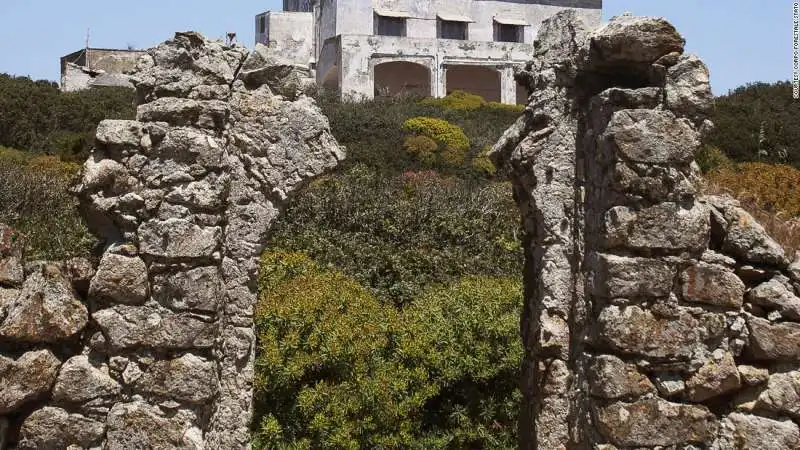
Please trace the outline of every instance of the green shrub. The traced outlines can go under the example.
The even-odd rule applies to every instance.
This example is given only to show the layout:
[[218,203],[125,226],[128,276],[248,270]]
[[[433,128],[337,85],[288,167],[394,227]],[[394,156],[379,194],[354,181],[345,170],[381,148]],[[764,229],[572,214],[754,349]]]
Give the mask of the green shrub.
[[522,273],[522,254],[518,246],[508,245],[518,241],[519,221],[516,207],[511,197],[511,187],[505,183],[478,183],[429,171],[407,171],[399,175],[387,176],[370,167],[360,165],[313,183],[296,197],[279,220],[272,235],[272,248],[306,252],[321,264],[337,268],[371,289],[378,295],[401,304],[407,302],[430,283],[447,283],[467,275],[502,276],[511,273]]
[[519,397],[516,382],[521,348],[517,326],[522,287],[518,281],[482,277],[464,279],[452,286],[432,288],[410,307],[399,313],[381,303],[354,281],[337,272],[321,269],[302,254],[268,253],[262,259],[262,288],[256,314],[257,346],[255,387],[254,448],[286,449],[311,448],[351,449],[370,448],[418,449],[473,448],[513,448]]
[[447,110],[461,111],[468,110],[476,110],[486,105],[484,98],[479,95],[474,94],[459,90],[456,90],[444,97],[440,98],[428,98],[421,101],[421,103],[438,107]]
[[26,77],[15,77],[0,73],[0,115],[3,119],[0,123],[0,145],[16,148],[21,148],[33,152],[60,156],[64,160],[83,162],[87,157],[93,142],[93,134],[98,123],[104,119],[134,119],[135,113],[133,89],[111,87],[66,93],[60,92],[56,84],[48,81],[34,81]]
[[407,136],[404,142],[404,149],[416,159],[426,165],[431,165],[435,163],[439,144],[428,136],[420,135]]
[[[322,92],[315,98],[329,120],[333,134],[341,144],[347,146],[348,156],[342,165],[345,169],[354,165],[365,164],[383,172],[398,174],[408,170],[423,170],[433,167],[444,173],[470,178],[484,177],[471,167],[471,155],[478,154],[483,147],[493,145],[502,134],[518,117],[520,113],[500,108],[484,107],[472,110],[462,110],[447,109],[411,99],[395,98],[379,98],[363,102],[342,101],[326,92]],[[412,154],[403,150],[408,133],[402,128],[405,120],[420,116],[440,118],[460,127],[472,145],[468,152],[463,153],[465,163],[454,166],[446,163],[421,161]]]
[[[715,126],[707,138],[707,143],[721,149],[733,160],[738,162],[757,161],[787,164],[800,169],[800,148],[797,144],[800,140],[800,123],[797,119],[800,115],[800,102],[792,101],[792,84],[787,81],[772,83],[751,83],[737,88],[724,95],[715,98],[715,104],[711,119]],[[758,155],[761,150],[765,151],[766,155]],[[785,151],[785,158],[780,156]]]
[[403,126],[404,130],[410,132],[429,137],[441,145],[447,147],[462,151],[466,151],[470,146],[470,142],[461,128],[444,120],[431,117],[415,117],[405,121]]
[[474,158],[472,163],[472,167],[480,172],[490,176],[496,175],[497,170],[494,164],[491,160],[488,155],[492,147],[486,146],[481,152],[481,153]]
[[525,109],[526,105],[511,104],[507,104],[498,102],[488,102],[486,105],[487,108],[497,110],[506,111],[518,114],[522,113]]
[[94,242],[77,210],[76,199],[69,194],[68,190],[79,170],[79,165],[72,163],[65,163],[55,157],[43,156],[0,147],[0,222],[5,223],[20,231],[25,237],[28,259],[65,259],[75,256],[88,254]]
[[695,155],[695,159],[701,170],[704,174],[713,170],[729,168],[733,166],[734,163],[719,148],[709,145],[702,145]]

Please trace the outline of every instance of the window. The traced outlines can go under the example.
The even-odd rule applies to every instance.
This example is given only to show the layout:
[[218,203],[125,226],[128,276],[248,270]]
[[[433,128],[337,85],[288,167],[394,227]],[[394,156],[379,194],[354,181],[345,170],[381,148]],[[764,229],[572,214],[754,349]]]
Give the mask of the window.
[[438,19],[438,38],[444,39],[468,40],[468,23],[466,22]]
[[494,17],[494,40],[498,42],[511,42],[524,43],[524,26],[530,25],[523,20],[515,18],[502,18]]
[[259,17],[259,33],[264,34],[266,31],[266,16],[263,15]]
[[374,17],[375,23],[374,31],[376,35],[391,36],[406,36],[406,17],[398,17],[381,15],[376,13]]

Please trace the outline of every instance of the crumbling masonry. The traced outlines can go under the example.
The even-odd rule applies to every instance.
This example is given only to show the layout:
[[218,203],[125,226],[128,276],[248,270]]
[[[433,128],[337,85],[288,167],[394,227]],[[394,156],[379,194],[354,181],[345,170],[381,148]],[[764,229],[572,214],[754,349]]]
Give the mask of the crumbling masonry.
[[262,46],[250,55],[244,47],[227,47],[194,33],[178,33],[175,38],[149,51],[133,79],[140,102],[136,121],[105,120],[98,126],[95,151],[85,165],[78,194],[88,225],[108,243],[96,270],[85,260],[24,265],[19,242],[4,228],[0,262],[0,449],[8,445],[21,449],[105,448],[110,449],[234,449],[249,448],[254,347],[253,314],[259,256],[268,232],[288,196],[305,181],[337,165],[344,155],[328,130],[328,122],[302,90],[308,85],[301,70],[276,63]]
[[571,12],[563,12],[542,24],[533,61],[519,77],[532,93],[527,111],[493,148],[493,158],[510,172],[526,232],[525,307],[521,325],[525,349],[520,449],[800,449],[800,263],[790,264],[783,251],[754,219],[731,199],[700,196],[697,190],[698,170],[692,158],[702,136],[712,125],[704,119],[712,103],[707,67],[696,57],[683,54],[684,41],[671,25],[661,19],[621,16],[592,32]]

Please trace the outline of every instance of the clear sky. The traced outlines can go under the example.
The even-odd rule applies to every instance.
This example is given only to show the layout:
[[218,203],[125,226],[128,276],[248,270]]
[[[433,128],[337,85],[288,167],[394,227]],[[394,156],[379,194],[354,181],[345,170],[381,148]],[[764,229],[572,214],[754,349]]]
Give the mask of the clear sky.
[[[59,80],[59,57],[83,47],[89,28],[91,46],[110,48],[146,48],[165,40],[178,30],[197,30],[207,35],[221,38],[229,31],[237,32],[241,42],[251,46],[254,40],[254,15],[265,10],[281,10],[282,1],[274,0],[139,0],[132,2],[89,0],[58,1],[54,0],[0,0],[0,71],[40,79]],[[604,0],[604,19],[628,11],[635,14],[661,16],[670,20],[687,39],[687,51],[698,54],[710,66],[714,93],[721,94],[746,82],[788,80],[791,76],[792,0]]]

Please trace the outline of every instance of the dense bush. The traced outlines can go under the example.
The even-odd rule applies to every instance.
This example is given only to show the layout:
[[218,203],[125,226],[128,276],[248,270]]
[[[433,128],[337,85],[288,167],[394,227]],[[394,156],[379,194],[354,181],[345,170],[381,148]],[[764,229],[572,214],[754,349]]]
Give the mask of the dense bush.
[[[413,117],[404,122],[403,129],[412,134],[405,140],[405,148],[416,155],[418,160],[433,162],[445,166],[458,166],[463,165],[470,147],[470,140],[459,127],[441,119],[429,117]],[[427,137],[434,142],[437,146],[433,149],[428,141],[419,142],[421,138]]]
[[48,81],[33,81],[26,77],[14,77],[0,73],[0,145],[27,150],[33,152],[60,156],[63,160],[80,161],[85,160],[93,142],[94,129],[102,119],[132,119],[135,115],[133,90],[125,88],[111,88],[93,89],[70,93],[61,93],[56,84]]
[[432,171],[408,171],[400,175],[387,177],[369,166],[358,165],[340,174],[319,179],[295,198],[278,223],[272,237],[272,247],[307,252],[320,263],[340,269],[381,296],[401,304],[416,296],[424,287],[434,283],[446,283],[466,275],[502,276],[521,273],[522,254],[516,238],[519,232],[518,214],[510,194],[510,186],[503,183],[479,184],[454,177],[443,176]]
[[[715,99],[715,107],[712,117],[715,128],[708,138],[708,143],[722,150],[732,159],[739,162],[746,161],[780,162],[800,168],[800,120],[800,102],[793,101],[791,82],[778,82],[773,84],[763,83],[754,83],[743,86]],[[759,150],[764,150],[767,154],[759,156]],[[785,158],[780,157],[782,152],[786,154]]]
[[403,150],[407,133],[403,129],[404,122],[412,117],[424,116],[442,119],[461,128],[472,145],[463,165],[456,167],[437,167],[443,172],[464,177],[485,177],[483,173],[472,168],[472,160],[484,147],[493,145],[502,134],[519,116],[519,108],[493,107],[489,105],[476,109],[447,109],[412,98],[379,98],[365,102],[341,102],[334,96],[323,91],[317,97],[317,102],[330,121],[333,134],[339,142],[347,147],[348,157],[344,164],[344,168],[357,164],[365,164],[384,172],[396,174],[409,170],[425,170],[431,165],[417,159],[414,155]]
[[742,199],[746,198],[748,203],[753,203],[760,209],[783,215],[786,218],[800,217],[800,170],[786,165],[782,165],[759,163],[742,163],[723,166],[706,174],[707,182],[714,184],[738,198]]
[[377,448],[409,449],[514,448],[519,392],[516,387],[521,349],[517,329],[522,287],[518,281],[500,278],[468,277],[449,287],[434,287],[401,312],[383,304],[352,280],[335,271],[323,270],[303,255],[282,252],[265,254],[262,260],[261,294],[256,317],[258,340],[255,392],[256,403],[255,448],[327,448],[344,449]]
[[0,223],[5,223],[17,229],[25,236],[28,259],[61,259],[88,254],[93,241],[77,211],[75,199],[68,192],[68,188],[79,170],[79,165],[72,163],[66,163],[53,156],[37,156],[33,154],[0,147]]
[[477,110],[486,105],[486,101],[481,96],[463,91],[457,90],[446,96],[441,98],[429,98],[422,100],[422,104],[432,105],[447,110]]

